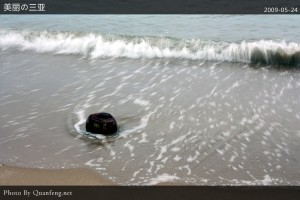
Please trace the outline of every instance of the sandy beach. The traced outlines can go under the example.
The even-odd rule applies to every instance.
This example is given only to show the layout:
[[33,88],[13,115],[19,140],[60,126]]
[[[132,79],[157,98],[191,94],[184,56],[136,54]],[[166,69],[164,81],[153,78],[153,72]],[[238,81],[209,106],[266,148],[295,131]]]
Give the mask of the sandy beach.
[[[116,184],[102,177],[98,174],[90,170],[82,168],[74,169],[39,169],[19,167],[8,166],[4,165],[0,165],[0,186],[62,186],[115,186]],[[171,182],[158,182],[157,186],[178,186],[178,184]]]
[[[31,18],[27,21],[37,22],[26,26],[36,28],[32,31],[21,27],[19,22],[0,20],[4,25],[0,32],[0,163],[6,165],[0,168],[2,185],[12,184],[99,185],[105,184],[122,185],[154,185],[166,183],[182,185],[212,186],[217,185],[300,185],[300,128],[299,124],[300,116],[300,44],[295,33],[299,32],[292,22],[294,18],[284,17],[273,26],[274,34],[264,28],[267,22],[273,22],[274,18],[262,18],[250,16],[213,16],[181,16],[177,22],[171,16],[159,17],[145,16],[133,17],[88,17],[84,20],[78,16],[78,23],[74,23],[73,18],[62,17],[61,26],[53,30],[58,21],[51,18]],[[112,136],[97,135],[87,132],[85,122],[89,115],[98,112],[109,112],[117,121],[118,133]],[[280,24],[290,24],[289,32],[276,32]],[[195,27],[179,31],[180,24]],[[241,35],[239,30],[244,30],[249,35]],[[168,32],[160,31],[158,25]],[[245,19],[252,25],[244,24]],[[253,32],[253,23],[257,31]],[[144,27],[144,33],[139,31]]]
[[78,185],[97,185],[101,186],[108,185],[112,185],[111,182],[101,177],[93,171],[85,169],[61,169],[55,170],[43,169],[23,168],[19,167],[5,166],[1,165],[0,168],[0,186],[17,185],[27,185],[25,186],[34,185],[58,185],[56,186],[65,185],[71,185],[69,186]]

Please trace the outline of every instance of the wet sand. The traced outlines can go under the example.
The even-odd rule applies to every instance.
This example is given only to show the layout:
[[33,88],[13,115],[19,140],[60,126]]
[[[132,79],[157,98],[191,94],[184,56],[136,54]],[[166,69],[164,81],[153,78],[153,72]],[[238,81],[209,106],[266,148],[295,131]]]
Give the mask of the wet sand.
[[6,166],[0,166],[0,185],[43,185],[112,185],[111,182],[101,177],[97,174],[90,170],[82,168],[76,169],[57,169],[59,170],[41,169],[25,168]]
[[[94,170],[100,175],[116,184],[125,185],[154,185],[164,182],[169,182],[181,185],[299,185],[300,175],[299,171],[300,165],[299,149],[300,137],[299,127],[300,111],[300,75],[298,71],[257,68],[242,64],[226,63],[197,62],[181,60],[121,59],[105,59],[93,61],[86,59],[78,59],[74,56],[66,55],[37,54],[30,52],[15,52],[11,51],[1,51],[0,80],[0,111],[1,115],[0,126],[0,163],[12,166],[22,166],[47,169],[86,168]],[[108,139],[90,138],[81,133],[85,128],[85,120],[88,115],[100,111],[110,112],[116,119],[119,126],[118,137]],[[71,172],[70,177],[74,178]]]

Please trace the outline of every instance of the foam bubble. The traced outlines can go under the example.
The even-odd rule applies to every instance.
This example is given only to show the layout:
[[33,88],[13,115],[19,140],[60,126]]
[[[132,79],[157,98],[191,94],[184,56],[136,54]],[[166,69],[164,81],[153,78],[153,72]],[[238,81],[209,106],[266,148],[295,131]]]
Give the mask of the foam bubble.
[[170,175],[165,173],[161,175],[159,175],[156,177],[151,179],[146,185],[155,185],[159,183],[166,182],[173,182],[177,180],[180,180],[180,178],[174,175]]

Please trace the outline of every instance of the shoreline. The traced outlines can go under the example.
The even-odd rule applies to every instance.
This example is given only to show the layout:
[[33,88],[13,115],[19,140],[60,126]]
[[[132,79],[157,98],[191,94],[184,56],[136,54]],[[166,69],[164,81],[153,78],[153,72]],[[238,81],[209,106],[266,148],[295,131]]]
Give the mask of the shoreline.
[[[23,52],[4,51],[3,58],[2,84],[3,88],[1,100],[0,144],[1,157],[0,162],[13,166],[56,169],[61,168],[84,168],[89,169],[118,185],[147,185],[165,181],[171,181],[187,185],[299,185],[300,175],[299,148],[300,140],[298,119],[300,115],[299,88],[300,73],[292,71],[279,71],[227,63],[204,63],[198,67],[194,62],[159,60],[126,60],[119,59],[90,62],[70,55],[61,56]],[[112,113],[120,127],[120,137],[114,137],[104,140],[86,137],[82,133],[86,130],[84,122],[89,114],[102,111]],[[76,181],[65,183],[54,181],[50,184],[93,184],[88,181],[83,183]],[[68,177],[80,177],[81,172],[77,171]],[[7,176],[4,184],[8,184]]]
[[98,174],[90,170],[85,168],[63,169],[43,169],[27,168],[10,166],[1,164],[0,167],[0,186],[23,185],[23,186],[44,185],[54,185],[58,186],[67,185],[97,185],[102,186],[115,185],[107,179],[105,179]]

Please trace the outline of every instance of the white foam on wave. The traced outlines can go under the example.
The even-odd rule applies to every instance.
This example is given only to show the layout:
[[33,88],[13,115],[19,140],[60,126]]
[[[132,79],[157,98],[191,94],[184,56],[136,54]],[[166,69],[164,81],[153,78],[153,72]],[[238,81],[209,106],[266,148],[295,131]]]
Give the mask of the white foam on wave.
[[167,149],[167,145],[163,146],[160,148],[160,153],[156,159],[157,160],[163,159],[162,158],[164,153],[166,153]]
[[159,183],[168,182],[173,182],[177,180],[180,180],[180,178],[174,175],[170,175],[165,173],[161,175],[158,175],[157,177],[150,179],[151,180],[147,183],[145,184],[148,185],[155,185]]
[[150,102],[142,99],[136,99],[135,98],[134,103],[142,106],[146,106],[149,105]]
[[218,177],[222,180],[225,180],[234,185],[272,185],[277,184],[282,182],[282,180],[277,178],[272,178],[268,174],[264,175],[263,179],[246,180],[239,179],[234,179],[230,180],[222,177]]
[[145,128],[148,124],[148,122],[151,116],[157,111],[160,106],[159,106],[157,107],[153,110],[154,111],[148,113],[141,118],[140,123],[136,126],[135,126],[130,129],[122,131],[120,134],[121,137],[125,137],[125,139],[128,135],[128,134],[139,131]]
[[77,115],[77,116],[79,120],[79,121],[75,123],[74,127],[78,133],[79,132],[81,131],[80,126],[85,123],[85,111],[83,110],[79,110],[74,113]]
[[[253,55],[258,55],[253,59],[262,59],[263,62],[270,63],[276,62],[282,58],[279,56],[291,56],[300,52],[300,44],[293,42],[267,40],[253,41],[243,41],[239,43],[205,41],[198,39],[184,40],[164,38],[146,37],[123,37],[119,36],[111,37],[93,33],[81,34],[61,32],[38,32],[26,31],[0,30],[0,48],[3,50],[11,48],[16,48],[20,50],[30,50],[38,52],[49,52],[57,54],[78,54],[93,59],[105,57],[147,58],[174,58],[198,60],[217,61],[244,62],[250,63]],[[298,66],[298,59],[296,63]]]

